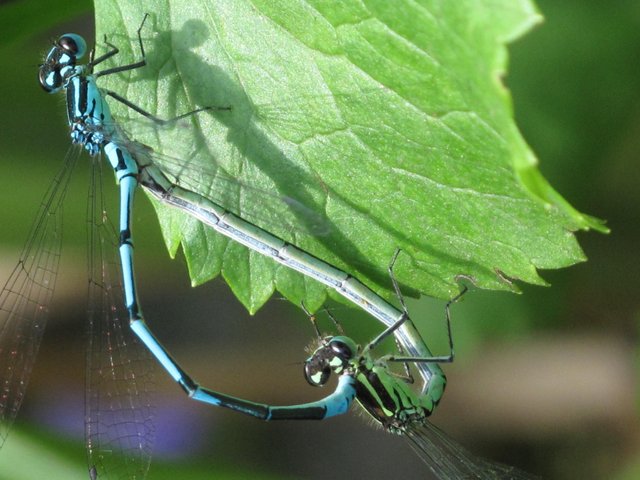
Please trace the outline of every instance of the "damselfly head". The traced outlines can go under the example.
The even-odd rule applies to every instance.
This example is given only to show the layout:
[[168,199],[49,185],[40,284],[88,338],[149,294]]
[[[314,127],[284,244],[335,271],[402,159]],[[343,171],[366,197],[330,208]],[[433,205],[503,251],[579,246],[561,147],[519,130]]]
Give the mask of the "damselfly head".
[[77,60],[81,58],[86,54],[87,48],[85,40],[79,35],[70,33],[61,36],[54,44],[47,55],[43,64],[40,65],[39,74],[39,81],[42,88],[49,93],[55,93],[63,87],[66,75],[73,71]]
[[349,365],[351,360],[355,357],[358,351],[358,346],[353,340],[345,336],[329,337],[323,341],[323,345],[319,348],[306,360],[304,368],[304,374],[308,383],[313,386],[323,386],[328,380],[332,372],[340,375],[346,370]]

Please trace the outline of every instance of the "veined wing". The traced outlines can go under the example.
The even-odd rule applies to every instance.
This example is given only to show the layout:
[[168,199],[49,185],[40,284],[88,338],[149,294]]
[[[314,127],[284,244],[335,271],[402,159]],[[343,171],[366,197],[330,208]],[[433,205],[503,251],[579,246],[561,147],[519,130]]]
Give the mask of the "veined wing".
[[[407,148],[429,151],[429,145],[418,145],[393,127],[396,121],[411,111],[421,112],[425,88],[429,82],[411,78],[400,85],[389,85],[367,78],[354,78],[349,84],[325,85],[320,92],[310,88],[306,94],[298,85],[283,85],[267,97],[238,89],[229,93],[229,101],[223,105],[231,109],[204,111],[178,121],[160,125],[142,117],[136,112],[119,111],[118,125],[131,141],[128,146],[134,154],[146,155],[175,183],[208,199],[255,225],[304,249],[310,249],[317,254],[329,245],[345,241],[338,224],[351,228],[352,222],[365,220],[370,209],[387,202],[388,193],[369,201],[370,196],[356,196],[333,190],[331,185],[342,184],[350,192],[374,184],[376,176],[389,174],[390,165],[372,165],[382,160],[373,158],[368,166],[374,169],[368,175],[360,171],[359,161],[339,146],[346,135],[366,149],[367,140],[382,135],[399,136],[406,140]],[[392,150],[388,156],[398,157]],[[321,163],[314,165],[310,158]]]
[[[282,85],[269,92],[269,103],[261,102],[262,96],[253,97],[250,92],[230,92],[229,111],[202,112],[190,119],[192,134],[186,136],[176,129],[176,135],[158,142],[156,150],[165,154],[154,158],[154,162],[165,172],[177,179],[182,186],[208,197],[242,217],[268,230],[269,223],[278,225],[284,222],[300,232],[326,235],[330,233],[331,221],[324,213],[332,202],[341,201],[341,197],[329,187],[332,178],[322,178],[324,168],[333,161],[348,165],[354,161],[341,148],[340,137],[357,131],[364,148],[367,136],[385,135],[389,129],[395,135],[394,120],[401,118],[408,112],[425,107],[419,101],[429,83],[423,81],[387,86],[367,78],[357,78],[348,85],[325,85],[322,90],[301,94],[299,85]],[[359,168],[357,164],[339,169],[341,178],[349,178],[351,170]],[[320,168],[308,160],[319,152],[324,165]],[[413,148],[424,148],[414,144],[407,138]],[[227,134],[220,135],[220,128]]]
[[[142,162],[152,162],[173,182],[181,187],[203,196],[242,218],[271,232],[282,235],[286,232],[305,232],[312,235],[326,235],[330,228],[326,217],[320,213],[324,207],[316,204],[316,200],[325,196],[317,192],[310,196],[306,194],[293,196],[296,192],[283,193],[283,187],[275,182],[255,165],[243,162],[235,163],[227,158],[222,161],[209,147],[198,126],[200,116],[210,115],[206,110],[184,119],[160,125],[148,119],[124,120],[115,127],[124,138],[124,145]],[[314,190],[312,185],[304,189]],[[316,181],[315,190],[320,190]],[[224,115],[228,113],[222,112],[216,115]]]
[[539,477],[529,474],[514,467],[486,460],[474,455],[452,439],[429,421],[425,422],[417,426],[410,426],[405,434],[412,447],[439,480],[540,480]]
[[123,480],[145,478],[150,464],[155,433],[153,419],[154,408],[152,402],[154,363],[150,353],[139,341],[129,326],[129,319],[124,305],[119,264],[117,234],[106,213],[102,195],[102,163],[97,160],[93,166],[88,210],[89,260],[89,306],[85,410],[85,429],[90,475],[98,479]]
[[67,190],[67,186],[79,153],[79,149],[70,149],[62,168],[51,183],[44,197],[39,211],[17,264],[6,283],[0,295],[0,447],[6,438],[23,400],[28,382],[39,347],[47,320],[49,307],[55,286],[59,263],[62,237],[62,204]]

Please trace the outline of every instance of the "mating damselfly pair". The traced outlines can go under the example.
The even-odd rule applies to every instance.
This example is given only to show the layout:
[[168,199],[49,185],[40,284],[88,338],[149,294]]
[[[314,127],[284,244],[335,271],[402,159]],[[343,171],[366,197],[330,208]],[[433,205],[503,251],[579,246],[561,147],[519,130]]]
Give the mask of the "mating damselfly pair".
[[[65,92],[72,141],[84,148],[92,159],[104,153],[115,173],[120,190],[120,214],[117,235],[124,299],[98,263],[90,269],[97,274],[90,283],[92,298],[103,306],[92,313],[90,332],[86,434],[91,478],[143,478],[151,457],[150,419],[151,407],[145,391],[148,359],[141,349],[143,345],[191,398],[268,420],[283,419],[321,419],[345,413],[355,398],[388,431],[405,434],[423,455],[433,471],[442,478],[528,478],[526,474],[474,458],[444,436],[426,420],[440,400],[446,381],[438,363],[450,361],[453,355],[434,357],[409,318],[390,266],[390,279],[403,308],[395,308],[353,276],[232,213],[229,209],[206,196],[184,187],[188,172],[180,168],[180,175],[165,172],[166,159],[128,136],[113,119],[106,99],[121,103],[154,124],[171,124],[190,117],[208,114],[212,107],[207,105],[169,120],[161,120],[115,92],[99,89],[97,81],[100,77],[145,68],[146,60],[142,32],[149,17],[145,16],[138,30],[139,61],[94,72],[94,68],[116,55],[119,50],[105,39],[107,52],[82,65],[76,62],[89,53],[84,39],[76,34],[64,34],[54,44],[40,68],[39,82],[48,93]],[[179,209],[233,240],[331,288],[382,322],[387,328],[373,340],[361,348],[343,334],[326,338],[305,364],[305,376],[312,385],[323,385],[333,371],[340,377],[336,391],[312,404],[277,407],[246,401],[199,386],[155,338],[144,319],[138,298],[133,266],[132,216],[134,195],[139,185],[160,202]],[[0,389],[0,441],[4,441],[21,404],[42,333],[55,283],[60,250],[60,207],[76,156],[71,154],[46,196],[23,253],[0,298]],[[416,392],[406,385],[407,378],[399,378],[388,367],[389,362],[412,364],[422,380]],[[376,359],[371,352],[382,340],[394,335],[402,353]],[[96,222],[91,229],[97,263],[103,262],[103,223]],[[126,308],[126,318],[119,318],[111,307],[121,302]],[[136,345],[125,331],[128,324],[141,343]],[[129,358],[119,356],[129,349],[139,349]],[[203,174],[198,170],[190,181]]]

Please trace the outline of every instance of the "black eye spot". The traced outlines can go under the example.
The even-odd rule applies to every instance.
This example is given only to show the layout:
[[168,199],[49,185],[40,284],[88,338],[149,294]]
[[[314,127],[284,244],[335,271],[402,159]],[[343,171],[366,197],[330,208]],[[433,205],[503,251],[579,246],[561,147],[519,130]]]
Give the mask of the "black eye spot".
[[351,359],[353,355],[351,348],[345,343],[339,340],[333,339],[329,344],[333,352],[338,356],[343,359]]
[[63,35],[58,41],[58,45],[64,49],[67,52],[73,55],[77,55],[79,51],[79,47],[77,43],[74,38],[68,35]]

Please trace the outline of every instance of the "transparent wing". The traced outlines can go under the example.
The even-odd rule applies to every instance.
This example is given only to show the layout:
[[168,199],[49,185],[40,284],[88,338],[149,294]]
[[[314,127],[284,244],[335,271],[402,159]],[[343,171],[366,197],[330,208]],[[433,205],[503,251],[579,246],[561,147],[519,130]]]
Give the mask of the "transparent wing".
[[[428,83],[423,81],[406,82],[401,85],[386,85],[364,75],[344,84],[335,85],[323,84],[321,89],[311,89],[321,83],[311,83],[306,94],[300,85],[280,84],[267,92],[231,91],[228,110],[213,109],[159,127],[151,122],[137,121],[135,112],[128,119],[119,119],[131,139],[153,147],[152,161],[178,184],[204,196],[245,219],[275,234],[288,231],[306,233],[316,236],[329,236],[332,232],[332,221],[325,213],[341,196],[330,190],[326,183],[338,169],[327,166],[337,161],[348,165],[352,159],[347,158],[340,139],[344,136],[357,137],[365,149],[367,142],[378,135],[397,134],[394,128],[407,112],[426,107],[420,103]],[[319,148],[322,152],[320,166],[309,162],[309,157],[315,157]],[[359,165],[351,165],[339,175],[349,179],[351,169],[357,169]],[[155,132],[149,132],[149,125],[153,126]],[[139,128],[146,123],[147,128]]]
[[412,447],[437,477],[442,480],[535,480],[540,478],[513,467],[483,459],[474,455],[452,439],[429,421],[409,428],[405,434]]
[[292,232],[302,231],[314,235],[327,235],[329,231],[329,222],[325,217],[291,196],[272,193],[278,190],[275,185],[259,187],[251,185],[226,173],[211,160],[208,165],[192,162],[188,156],[180,157],[148,151],[149,158],[175,183],[186,189],[196,192],[244,219],[270,231],[282,230]]
[[[288,191],[291,195],[281,193],[287,188],[276,183],[271,176],[261,172],[259,166],[239,160],[242,166],[224,166],[205,140],[199,126],[198,117],[211,114],[205,111],[183,119],[160,125],[148,119],[118,119],[117,129],[127,139],[126,146],[135,156],[147,159],[157,166],[171,181],[184,188],[199,194],[246,220],[272,232],[304,232],[314,235],[327,235],[330,224],[322,213],[324,206],[317,207],[314,197],[324,197],[324,195],[297,195],[293,189]],[[236,169],[233,174],[228,171]]]
[[0,447],[4,442],[21,405],[46,324],[50,302],[53,294],[59,264],[62,235],[62,205],[72,171],[78,156],[78,150],[74,149],[69,152],[62,168],[51,183],[44,197],[39,211],[17,264],[6,283],[0,295]]
[[88,326],[87,367],[86,371],[85,428],[90,477],[100,479],[141,479],[145,477],[150,464],[155,434],[153,420],[152,392],[154,387],[153,376],[154,363],[148,351],[138,340],[130,328],[122,292],[118,253],[117,235],[105,212],[102,194],[101,167],[103,162],[94,162],[92,175],[88,210],[89,260],[89,296],[90,300]]

